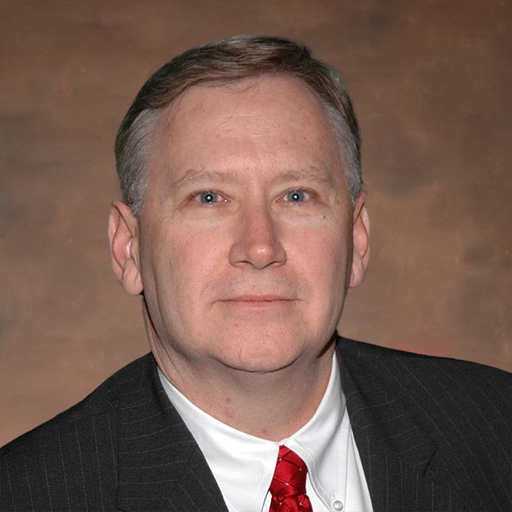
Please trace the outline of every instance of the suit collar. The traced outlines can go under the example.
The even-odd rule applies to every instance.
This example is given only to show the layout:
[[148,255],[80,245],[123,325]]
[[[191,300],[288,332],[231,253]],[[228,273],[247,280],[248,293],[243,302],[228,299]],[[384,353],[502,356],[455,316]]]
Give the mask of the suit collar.
[[152,356],[147,354],[133,370],[127,373],[129,377],[120,388],[118,395],[118,471],[118,486],[117,505],[120,510],[126,511],[195,510],[226,511],[222,496],[207,464],[195,441],[178,414],[169,401],[157,375],[157,366]]
[[367,345],[341,338],[339,345],[340,372],[342,377],[342,388],[346,398],[352,427],[354,431],[371,433],[372,439],[380,440],[389,452],[401,457],[404,462],[422,473],[426,471],[432,457],[437,450],[437,446],[417,420],[414,411],[419,405],[406,400],[398,386],[390,385],[390,380],[377,369],[380,358],[379,353],[366,352]]
[[[396,356],[397,352],[340,337],[337,348],[342,380],[342,388],[346,398],[351,425],[364,469],[375,512],[382,510],[405,511],[427,507],[425,502],[432,496],[431,510],[448,510],[445,504],[450,502],[450,510],[459,500],[450,493],[449,484],[456,488],[461,484],[450,460],[445,460],[442,449],[425,429],[425,414],[419,401],[411,399],[398,383],[401,379],[397,369],[391,362]],[[440,502],[444,508],[436,508]]]

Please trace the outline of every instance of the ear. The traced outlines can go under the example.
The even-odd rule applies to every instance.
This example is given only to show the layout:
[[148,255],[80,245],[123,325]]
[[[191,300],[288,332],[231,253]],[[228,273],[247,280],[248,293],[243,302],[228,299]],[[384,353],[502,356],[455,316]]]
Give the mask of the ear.
[[112,202],[109,219],[109,238],[112,267],[118,280],[128,294],[133,295],[137,295],[141,293],[143,289],[142,281],[140,271],[140,266],[138,249],[139,245],[138,233],[139,231],[139,223],[128,206],[120,200]]
[[370,230],[369,216],[365,205],[366,191],[362,191],[355,203],[353,213],[353,244],[352,267],[349,287],[354,288],[361,284],[364,278],[369,263],[370,253],[370,240],[369,236]]

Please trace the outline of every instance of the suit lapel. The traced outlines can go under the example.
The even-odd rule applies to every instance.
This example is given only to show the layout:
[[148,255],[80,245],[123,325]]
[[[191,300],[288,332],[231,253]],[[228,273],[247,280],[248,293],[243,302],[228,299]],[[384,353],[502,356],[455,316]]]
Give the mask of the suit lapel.
[[156,364],[151,356],[146,356],[146,364],[139,366],[138,374],[131,374],[130,382],[124,383],[119,394],[118,411],[118,436],[119,442],[117,507],[124,511],[217,511],[227,512],[220,490],[197,444],[168,399],[158,377]]
[[389,511],[442,511],[463,510],[463,505],[452,490],[457,487],[447,466],[439,455],[439,449],[418,420],[417,409],[421,406],[406,399],[400,389],[391,385],[380,369],[379,349],[341,338],[338,347],[338,353],[343,391],[345,395],[352,428],[363,466],[372,501],[374,512]]

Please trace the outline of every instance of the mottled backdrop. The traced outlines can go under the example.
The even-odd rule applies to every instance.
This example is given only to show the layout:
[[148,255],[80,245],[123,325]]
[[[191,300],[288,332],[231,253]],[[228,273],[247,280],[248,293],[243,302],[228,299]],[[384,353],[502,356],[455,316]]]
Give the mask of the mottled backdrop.
[[118,124],[147,75],[176,54],[195,45],[237,33],[278,34],[308,43],[317,56],[339,67],[355,102],[364,140],[364,170],[369,196],[373,240],[371,268],[363,287],[350,293],[341,328],[346,335],[384,345],[431,354],[459,357],[512,370],[511,259],[512,192],[511,81],[511,2],[507,0],[369,0],[295,1],[273,0],[145,0],[43,1],[1,0],[0,161],[0,445],[82,398],[112,372],[147,350],[138,300],[124,295],[109,268],[106,223],[110,200],[118,195],[112,147]]

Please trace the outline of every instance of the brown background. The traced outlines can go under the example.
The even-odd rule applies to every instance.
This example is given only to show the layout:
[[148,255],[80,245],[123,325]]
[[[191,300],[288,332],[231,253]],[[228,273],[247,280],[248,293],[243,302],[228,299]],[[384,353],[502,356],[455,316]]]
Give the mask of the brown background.
[[110,200],[118,195],[112,148],[118,124],[145,78],[166,60],[192,46],[241,32],[284,35],[308,43],[319,57],[340,68],[355,102],[364,138],[363,162],[373,229],[372,265],[363,287],[350,293],[342,325],[345,334],[379,344],[432,354],[459,357],[512,370],[511,260],[512,182],[511,172],[511,9],[509,0],[391,1],[370,0],[296,1],[261,0],[197,1],[189,0],[103,1],[0,1],[1,78],[0,83],[0,251],[0,445],[82,398],[116,369],[147,350],[138,301],[124,295],[110,271],[105,227]]

